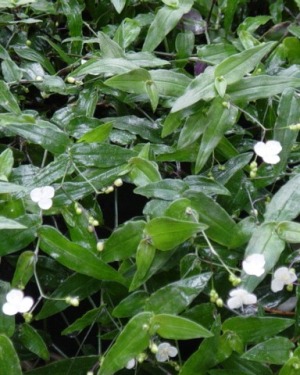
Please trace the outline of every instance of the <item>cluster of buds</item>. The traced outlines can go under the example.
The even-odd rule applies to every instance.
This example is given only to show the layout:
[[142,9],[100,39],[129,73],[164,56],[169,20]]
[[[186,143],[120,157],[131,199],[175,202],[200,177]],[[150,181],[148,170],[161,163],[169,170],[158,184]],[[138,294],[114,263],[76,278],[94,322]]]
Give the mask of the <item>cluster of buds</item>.
[[229,280],[234,287],[238,286],[241,282],[241,279],[235,275],[231,273],[230,272],[229,279]]
[[65,298],[65,302],[70,305],[75,307],[79,306],[79,302],[80,302],[78,297],[73,297],[69,296]]
[[257,173],[257,163],[258,162],[254,161],[250,163],[250,178],[252,178],[252,179],[256,177]]
[[67,77],[66,81],[68,82],[66,83],[78,85],[82,85],[83,82],[80,80],[78,80],[71,76]]
[[219,307],[223,307],[224,304],[223,301],[219,296],[215,289],[212,289],[210,292],[210,300],[211,302],[216,304]]
[[92,233],[93,232],[95,227],[98,226],[99,226],[99,221],[94,218],[93,216],[89,216],[88,221],[89,222],[88,231]]
[[117,178],[113,183],[113,185],[108,186],[101,189],[101,192],[105,194],[108,194],[114,191],[115,187],[119,187],[123,185],[123,180],[121,178]]
[[294,131],[300,130],[300,123],[296,124],[290,125],[287,127],[291,130],[295,130]]

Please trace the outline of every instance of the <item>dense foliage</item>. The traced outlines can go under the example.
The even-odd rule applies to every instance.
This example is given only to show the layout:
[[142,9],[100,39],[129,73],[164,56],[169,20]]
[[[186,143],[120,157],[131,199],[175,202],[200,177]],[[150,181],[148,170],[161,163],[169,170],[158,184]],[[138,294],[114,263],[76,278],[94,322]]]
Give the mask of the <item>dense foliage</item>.
[[299,271],[300,215],[300,146],[297,140],[300,127],[300,51],[299,0],[253,1],[235,0],[0,0],[1,29],[0,34],[0,256],[0,375],[172,374],[189,375],[300,375],[300,355],[297,342],[300,335],[300,307],[297,277]]

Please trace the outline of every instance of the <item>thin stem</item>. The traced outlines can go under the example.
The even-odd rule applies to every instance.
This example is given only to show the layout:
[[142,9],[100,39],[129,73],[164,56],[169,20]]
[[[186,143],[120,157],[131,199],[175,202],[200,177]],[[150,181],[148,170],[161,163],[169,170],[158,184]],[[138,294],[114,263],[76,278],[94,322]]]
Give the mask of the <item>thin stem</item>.
[[206,241],[208,245],[210,250],[211,250],[212,254],[216,256],[222,265],[227,271],[230,274],[232,274],[232,272],[229,268],[224,262],[217,252],[216,251],[212,245],[205,232],[203,231],[202,230],[202,234]]

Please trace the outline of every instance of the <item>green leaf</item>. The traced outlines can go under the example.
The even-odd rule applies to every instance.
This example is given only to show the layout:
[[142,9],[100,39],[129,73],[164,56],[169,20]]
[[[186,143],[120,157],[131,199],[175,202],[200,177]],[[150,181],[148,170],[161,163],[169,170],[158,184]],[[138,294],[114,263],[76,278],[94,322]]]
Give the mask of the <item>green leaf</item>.
[[227,319],[223,324],[221,329],[224,331],[235,331],[245,344],[250,343],[258,343],[268,338],[272,338],[277,334],[282,331],[294,324],[294,320],[290,319],[271,317],[235,317]]
[[299,182],[300,184],[300,174],[298,174],[293,177],[275,193],[271,201],[267,206],[266,211],[264,216],[266,221],[278,221],[276,222],[292,220],[298,216],[300,212],[300,207],[294,203],[300,199]]
[[190,190],[203,193],[206,195],[228,195],[229,197],[230,193],[229,190],[222,184],[215,180],[213,180],[208,177],[201,176],[195,175],[190,175],[184,178],[184,182],[188,183]]
[[224,27],[227,35],[230,30],[232,26],[234,15],[237,10],[240,0],[232,0],[228,2],[227,3],[224,13]]
[[284,146],[280,154],[280,162],[274,166],[274,172],[277,176],[281,171],[285,170],[292,147],[296,141],[298,135],[298,131],[289,130],[288,126],[292,124],[296,124],[299,120],[300,112],[300,100],[295,94],[295,90],[291,89],[286,89],[282,94],[280,100],[279,106],[277,111],[278,115],[274,128],[274,135],[273,139],[278,141]]
[[162,69],[157,69],[149,71],[149,72],[157,88],[158,92],[161,96],[172,97],[178,97],[182,95],[189,84],[191,80],[187,75],[170,70]]
[[120,45],[122,49],[125,49],[136,40],[141,30],[140,23],[133,19],[127,18],[125,18],[121,23],[117,30],[116,31],[114,37],[114,41],[115,41]]
[[245,251],[245,258],[252,254],[263,254],[266,262],[264,267],[265,271],[263,275],[259,277],[246,275],[245,272],[242,276],[242,284],[248,291],[252,292],[259,283],[263,280],[266,275],[276,264],[281,254],[285,247],[284,241],[280,238],[276,232],[277,224],[276,222],[267,222],[255,229],[251,238]]
[[155,112],[157,108],[159,100],[159,95],[158,90],[156,84],[151,80],[149,80],[145,82],[145,90],[150,100],[152,111]]
[[159,9],[154,19],[149,28],[143,47],[143,51],[152,51],[162,42],[165,37],[171,30],[175,28],[182,16],[190,10],[193,4],[193,0],[178,0],[178,7],[174,8],[167,6],[165,6]]
[[0,216],[0,230],[21,229],[26,229],[27,227],[16,221],[8,218],[6,217]]
[[268,53],[274,48],[275,44],[273,41],[268,43],[263,43],[256,47],[251,48],[242,52],[238,54],[233,55],[229,57],[216,66],[214,73],[215,78],[222,77],[226,80],[227,84],[230,85],[238,81],[253,70],[264,56]]
[[212,104],[208,112],[207,117],[207,125],[204,131],[200,145],[199,151],[197,156],[195,169],[196,173],[200,172],[217,145],[221,140],[226,131],[230,129],[235,123],[237,118],[238,112],[237,107],[231,106],[228,108],[224,108],[223,104],[223,100],[220,98],[216,98]]
[[14,159],[12,150],[9,148],[5,149],[0,155],[0,180],[7,179],[9,176],[12,170],[14,162]]
[[160,181],[147,184],[147,185],[139,187],[134,190],[135,193],[145,196],[148,198],[157,198],[167,200],[174,200],[180,198],[182,193],[188,188],[188,185],[181,180],[177,179],[165,179]]
[[146,88],[146,82],[149,81],[151,82],[151,76],[149,72],[144,69],[140,68],[131,71],[127,73],[120,74],[109,79],[104,82],[104,84],[110,87],[118,89],[127,92],[136,94],[140,94],[147,93]]
[[194,221],[195,217],[191,214],[191,202],[189,199],[183,198],[179,198],[169,204],[163,215],[172,218],[180,220],[189,221]]
[[286,221],[278,224],[277,228],[276,226],[276,231],[279,237],[283,240],[289,243],[299,243],[300,241],[300,224],[296,222],[292,222]]
[[82,34],[82,30],[83,22],[81,13],[82,11],[82,6],[80,2],[76,0],[60,0],[60,4],[62,7],[63,14],[66,16],[70,36],[75,39],[71,43],[71,48],[70,50],[71,54],[81,54],[82,46],[82,39],[81,41]]
[[33,49],[28,47],[29,46],[21,45],[14,45],[13,48],[17,55],[23,59],[35,62],[37,62],[42,65],[44,69],[48,71],[49,74],[54,75],[56,73],[54,68],[50,61],[43,55]]
[[187,240],[199,232],[207,228],[205,224],[198,223],[178,220],[166,217],[162,217],[158,218],[155,218],[146,224],[145,229],[145,235],[150,237],[149,239],[155,248],[165,251],[170,250],[174,248]]
[[0,240],[1,246],[0,251],[0,255],[3,256],[17,251],[23,249],[31,243],[35,239],[37,227],[40,225],[40,219],[39,215],[25,215],[18,217],[18,222],[28,228],[25,229],[11,229],[8,236],[6,231],[0,231]]
[[[64,300],[69,296],[73,297],[77,297],[82,300],[98,291],[102,285],[100,281],[78,273],[74,273],[63,281],[54,292],[50,295],[50,299],[45,300],[41,310],[39,312],[35,317],[36,320],[40,320],[56,314],[71,306]],[[46,276],[48,276],[48,272]]]
[[232,355],[225,361],[222,364],[228,373],[228,375],[241,375],[239,374],[248,375],[258,375],[256,374],[265,375],[272,375],[273,371],[266,364],[262,364],[258,362],[254,362],[243,359],[236,353],[232,353]]
[[279,372],[279,375],[299,375],[300,362],[300,358],[295,356],[293,356],[286,362]]
[[120,302],[114,309],[112,313],[113,316],[119,318],[131,317],[143,311],[144,309],[144,305],[146,301],[148,298],[148,293],[144,291],[140,290],[135,292],[134,292]]
[[18,82],[22,79],[23,73],[22,71],[13,60],[9,59],[6,59],[2,61],[1,66],[2,71],[5,81],[10,83],[13,82]]
[[119,370],[125,367],[129,360],[135,357],[148,347],[150,338],[149,329],[150,321],[153,315],[151,312],[143,312],[133,317],[127,324],[120,334],[115,342],[108,351],[98,372],[98,375],[113,375]]
[[169,314],[160,314],[154,316],[151,320],[150,331],[152,330],[158,334],[162,337],[168,339],[182,340],[186,340],[193,339],[203,337],[210,337],[214,335],[205,328],[199,324],[191,320],[182,317]]
[[248,360],[260,362],[273,364],[282,365],[290,358],[291,351],[294,347],[294,345],[288,338],[282,337],[275,337],[263,342],[262,342],[249,350],[242,355],[242,357]]
[[23,124],[16,123],[10,124],[7,128],[12,132],[24,138],[33,143],[40,145],[45,149],[55,154],[63,153],[66,149],[71,143],[69,137],[63,132],[55,125],[47,121],[39,120],[34,124]]
[[2,334],[0,334],[0,374],[3,375],[22,375],[22,372],[19,359],[17,354],[11,341],[6,335]]
[[71,242],[58,231],[50,226],[44,226],[39,229],[40,243],[41,249],[60,263],[72,270],[95,278],[99,280],[109,280],[124,283],[123,277],[113,268],[106,264],[93,253],[77,244]]
[[18,336],[22,344],[33,353],[44,360],[49,360],[50,355],[46,344],[38,332],[28,324],[24,322],[19,328]]
[[99,31],[97,35],[99,40],[101,49],[102,55],[105,58],[115,58],[113,59],[125,57],[125,55],[122,48],[121,48],[119,44],[114,41],[107,35],[103,32]]
[[134,279],[143,280],[149,269],[155,256],[156,249],[146,240],[144,239],[142,240],[141,240],[138,246],[136,253],[136,264],[137,270],[134,276]]
[[[85,375],[99,360],[99,355],[93,356],[75,357],[56,361],[47,365],[28,371],[26,375],[54,375],[52,374],[60,375],[64,375],[70,372],[75,372],[79,375]],[[18,375],[17,373],[14,375]]]
[[75,320],[75,321],[62,331],[61,335],[68,335],[75,332],[79,332],[83,330],[85,328],[94,324],[99,321],[99,320],[104,312],[105,314],[105,310],[104,306],[100,306],[99,308],[95,308],[91,310],[86,313],[81,317]]
[[140,157],[134,157],[129,160],[130,170],[129,175],[133,183],[138,186],[146,186],[151,183],[161,181],[161,176],[158,169],[158,165],[154,162],[145,159]]
[[214,65],[220,63],[230,56],[236,54],[237,51],[235,47],[231,44],[219,43],[215,43],[217,44],[202,45],[197,48],[197,54],[199,58],[203,61]]
[[11,112],[18,115],[21,113],[18,103],[16,99],[9,89],[9,86],[4,81],[0,80],[0,104],[6,111]]
[[[14,334],[15,328],[15,317],[13,316],[9,316],[3,313],[1,307],[0,314],[0,334],[3,334],[9,337],[10,337]],[[6,297],[7,293],[11,290],[10,284],[4,281],[0,280],[0,306],[4,306],[3,305],[6,301]],[[2,375],[1,372],[1,365],[0,368],[0,374]],[[0,359],[0,364],[2,364],[1,360]],[[5,375],[4,372],[3,375]]]
[[107,168],[117,166],[127,162],[130,158],[136,156],[136,152],[132,150],[123,148],[119,146],[103,143],[78,143],[73,146],[70,151],[72,158],[76,164],[81,165],[88,167]]
[[145,222],[141,220],[136,221],[129,221],[125,223],[121,226],[114,230],[110,237],[105,241],[104,250],[102,253],[102,260],[105,262],[109,262],[127,259],[128,258],[135,254],[139,244],[142,237],[143,230],[145,226]]
[[19,256],[15,270],[12,282],[11,283],[13,288],[22,289],[24,289],[28,282],[31,278],[33,276],[34,270],[34,265],[36,256],[34,252],[30,251],[23,251]]
[[73,77],[84,76],[88,74],[97,76],[103,74],[109,74],[113,75],[118,74],[125,73],[138,68],[138,65],[123,58],[92,58],[74,70],[69,76]]
[[205,232],[209,238],[222,245],[232,248],[238,247],[247,240],[240,231],[237,225],[227,212],[213,199],[205,195],[204,193],[189,190],[183,195],[192,201],[192,206],[197,212],[199,216],[199,221],[207,225],[208,227]]
[[294,88],[300,88],[300,78],[293,77],[275,76],[259,75],[257,76],[252,76],[244,78],[237,82],[233,84],[228,86],[227,93],[233,101],[247,101],[247,102],[263,98],[268,98],[275,95],[282,93],[285,89],[289,87]]
[[99,126],[94,129],[92,129],[84,134],[83,136],[78,139],[78,142],[88,142],[86,143],[101,142],[107,140],[112,129],[112,123],[106,123]]
[[205,71],[194,79],[192,81],[186,89],[185,93],[180,97],[176,100],[172,108],[171,113],[179,111],[196,103],[201,100],[207,101],[212,99],[216,96],[216,92],[214,84],[214,68],[208,67]]
[[160,313],[178,314],[185,310],[192,302],[203,290],[206,286],[212,275],[210,272],[208,272],[186,278],[167,285],[159,289],[150,296],[146,302],[144,307],[146,311],[152,311],[157,314]]

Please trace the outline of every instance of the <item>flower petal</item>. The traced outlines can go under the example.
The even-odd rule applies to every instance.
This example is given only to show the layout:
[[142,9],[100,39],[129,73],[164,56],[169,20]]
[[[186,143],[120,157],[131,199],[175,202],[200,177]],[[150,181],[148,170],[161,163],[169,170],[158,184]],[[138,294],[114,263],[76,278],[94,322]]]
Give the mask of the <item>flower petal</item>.
[[284,284],[281,279],[274,278],[271,282],[271,289],[273,292],[277,292],[282,290],[284,288]]
[[280,157],[278,155],[270,154],[269,155],[268,153],[263,156],[262,157],[264,162],[268,164],[278,164],[276,163],[280,162]]
[[247,293],[243,298],[243,304],[247,305],[251,304],[255,304],[257,302],[257,298],[256,295],[255,295],[251,293]]
[[41,209],[47,210],[51,208],[53,203],[52,199],[48,198],[43,198],[39,200],[38,204]]
[[2,310],[5,315],[9,315],[10,316],[14,315],[18,313],[18,307],[15,305],[8,302],[7,302],[2,306]]
[[168,349],[168,355],[171,357],[173,357],[177,356],[178,352],[177,348],[173,346],[170,346]]
[[131,369],[135,367],[135,363],[136,363],[134,358],[133,358],[131,359],[127,362],[127,363],[125,367],[127,368],[125,369]]
[[30,193],[30,197],[32,201],[37,203],[41,198],[42,196],[41,188],[34,188]]
[[45,198],[53,198],[55,193],[55,189],[51,186],[45,186],[41,188],[42,190],[42,197]]
[[30,297],[24,297],[20,305],[19,304],[19,309],[17,310],[21,313],[24,313],[29,311],[31,308],[34,302],[34,300]]
[[266,151],[266,144],[263,142],[259,142],[254,145],[254,150],[257,155],[263,157],[265,155]]
[[155,356],[158,362],[166,362],[169,358],[167,354],[167,352],[166,354],[163,350],[163,352],[157,352]]
[[266,142],[266,146],[273,154],[277,154],[281,152],[282,151],[282,147],[280,143],[280,142],[273,140],[271,140]]
[[261,254],[252,254],[247,257],[242,263],[243,269],[248,275],[253,275],[258,277],[262,275],[265,272],[264,267],[265,263],[265,259],[263,255]]
[[242,301],[240,297],[232,297],[227,300],[227,304],[230,309],[237,309],[241,307],[242,307]]
[[7,302],[12,303],[10,304],[18,305],[22,300],[24,296],[24,294],[22,290],[17,289],[13,289],[9,292],[7,293],[6,298]]

